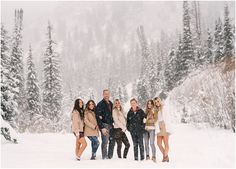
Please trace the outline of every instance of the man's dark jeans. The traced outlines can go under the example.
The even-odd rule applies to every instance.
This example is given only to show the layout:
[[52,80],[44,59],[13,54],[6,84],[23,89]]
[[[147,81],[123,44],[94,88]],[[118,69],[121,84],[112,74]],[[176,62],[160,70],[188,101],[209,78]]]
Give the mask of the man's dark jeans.
[[[115,140],[114,138],[110,136],[110,130],[112,129],[112,125],[105,124],[105,128],[107,129],[108,133],[107,135],[103,135],[102,132],[101,130],[101,132],[102,146],[101,144],[102,155],[102,159],[112,158],[113,154],[114,144],[115,146]],[[109,148],[108,145],[108,143],[109,144]],[[108,146],[108,150],[107,149]]]

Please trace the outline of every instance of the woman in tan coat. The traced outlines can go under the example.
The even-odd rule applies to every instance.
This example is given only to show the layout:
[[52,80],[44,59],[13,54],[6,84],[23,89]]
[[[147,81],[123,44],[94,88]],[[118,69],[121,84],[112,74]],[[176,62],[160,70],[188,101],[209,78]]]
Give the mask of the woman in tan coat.
[[76,159],[79,160],[80,160],[80,158],[87,145],[86,141],[84,137],[84,108],[83,101],[81,99],[77,99],[75,102],[73,110],[71,114],[72,124],[72,131],[76,137],[76,149],[75,147]]
[[95,108],[96,106],[94,101],[93,100],[89,100],[86,105],[84,121],[85,125],[85,135],[90,139],[92,148],[92,153],[91,160],[95,160],[96,156],[96,153],[99,146],[99,142],[98,138],[99,134],[98,130],[99,130],[96,118],[95,112]]
[[155,124],[157,120],[158,114],[157,110],[154,106],[154,102],[153,100],[149,100],[146,105],[146,110],[145,112],[146,116],[144,120],[145,126],[145,131],[143,135],[145,144],[146,158],[148,160],[150,159],[149,152],[149,145],[151,146],[152,154],[152,159],[155,163],[156,161],[156,154],[155,139]]

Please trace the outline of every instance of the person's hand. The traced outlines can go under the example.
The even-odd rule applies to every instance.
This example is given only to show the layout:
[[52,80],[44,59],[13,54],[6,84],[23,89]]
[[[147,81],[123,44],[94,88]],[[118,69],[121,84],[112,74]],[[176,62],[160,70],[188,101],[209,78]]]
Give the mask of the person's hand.
[[106,136],[108,133],[107,129],[105,128],[104,128],[100,131],[102,131],[102,134]]
[[146,123],[147,119],[145,117],[143,120],[143,123]]
[[78,137],[80,137],[80,133],[78,133],[80,132],[76,133],[76,137],[80,138]]
[[98,124],[95,128],[95,130],[98,130]]

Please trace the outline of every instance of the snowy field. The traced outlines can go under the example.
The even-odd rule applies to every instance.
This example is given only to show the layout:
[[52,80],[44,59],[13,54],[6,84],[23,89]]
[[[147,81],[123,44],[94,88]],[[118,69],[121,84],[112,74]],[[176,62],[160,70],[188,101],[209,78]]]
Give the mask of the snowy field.
[[235,167],[235,135],[231,131],[212,129],[197,129],[191,126],[181,124],[174,125],[174,133],[170,138],[170,163],[162,163],[160,151],[157,151],[157,163],[153,163],[151,160],[147,161],[137,162],[133,160],[133,151],[132,142],[129,133],[128,134],[129,139],[131,142],[131,147],[127,159],[118,159],[116,153],[116,146],[114,153],[114,158],[110,160],[101,160],[101,148],[99,147],[96,161],[89,161],[91,149],[89,140],[87,140],[88,146],[83,155],[81,161],[75,161],[74,151],[75,139],[72,134],[22,134],[19,136],[20,142],[19,144],[14,144],[6,143],[2,144],[1,155],[1,167],[20,167],[24,168],[31,167],[48,167],[81,168],[85,167],[102,168],[106,168],[110,167],[117,168],[136,168],[179,167]]

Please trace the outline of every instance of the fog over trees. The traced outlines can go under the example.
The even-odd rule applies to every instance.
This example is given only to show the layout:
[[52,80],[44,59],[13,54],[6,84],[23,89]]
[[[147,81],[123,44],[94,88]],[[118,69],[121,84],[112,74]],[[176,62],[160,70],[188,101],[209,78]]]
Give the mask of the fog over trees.
[[[111,91],[111,99],[120,98],[122,103],[126,103],[129,97],[126,88],[127,84],[132,84],[132,96],[137,97],[141,107],[145,106],[145,101],[159,95],[165,99],[172,90],[182,84],[193,71],[204,71],[210,66],[215,66],[225,61],[231,62],[234,58],[235,18],[234,2],[199,2],[195,1],[185,2],[167,2],[163,1],[151,2],[47,2],[3,2],[2,4],[2,16],[1,39],[2,49],[1,58],[3,62],[1,66],[1,77],[6,80],[1,82],[2,86],[7,86],[0,91],[5,95],[1,111],[2,118],[8,122],[19,131],[58,132],[63,130],[70,131],[69,116],[74,100],[79,97],[86,101],[93,98],[97,103],[102,97],[102,90],[108,87]],[[223,94],[229,98],[228,106],[232,106],[234,102],[233,88]],[[226,124],[219,124],[220,127],[230,128],[236,124]],[[225,112],[232,116],[232,109],[228,108]],[[227,79],[233,79],[234,73]],[[185,115],[181,114],[184,122]],[[24,121],[26,118],[30,123]],[[13,70],[8,73],[8,69]]]

